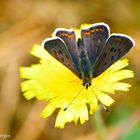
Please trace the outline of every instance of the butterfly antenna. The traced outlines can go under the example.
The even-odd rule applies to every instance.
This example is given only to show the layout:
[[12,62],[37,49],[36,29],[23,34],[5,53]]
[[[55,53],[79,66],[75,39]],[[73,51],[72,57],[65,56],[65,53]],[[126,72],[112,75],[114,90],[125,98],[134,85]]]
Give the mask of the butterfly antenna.
[[96,94],[92,88],[90,87],[91,90],[94,94],[100,103],[103,107],[106,112],[110,112],[109,111],[105,105],[101,103],[101,102],[98,98]]
[[79,95],[83,89],[85,87],[82,87],[77,94],[70,102],[67,106],[68,107],[64,108],[64,110],[65,112],[68,108],[74,101]]
[[109,111],[105,105],[100,102],[100,103],[103,107],[106,112],[110,112]]

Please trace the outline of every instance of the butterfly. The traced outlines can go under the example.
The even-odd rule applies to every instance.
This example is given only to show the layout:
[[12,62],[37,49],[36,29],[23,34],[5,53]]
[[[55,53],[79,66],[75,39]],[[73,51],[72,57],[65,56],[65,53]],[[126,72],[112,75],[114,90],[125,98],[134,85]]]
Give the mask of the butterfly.
[[56,29],[54,33],[56,37],[47,39],[43,41],[42,45],[50,54],[64,65],[69,69],[77,76],[82,80],[83,87],[84,85],[87,90],[92,83],[92,79],[98,76],[111,66],[115,62],[120,59],[131,49],[134,44],[134,42],[132,38],[126,35],[113,33],[110,36],[110,29],[108,25],[104,23],[97,23],[81,29],[81,37],[77,39],[74,30],[72,29],[69,30],[61,28]]

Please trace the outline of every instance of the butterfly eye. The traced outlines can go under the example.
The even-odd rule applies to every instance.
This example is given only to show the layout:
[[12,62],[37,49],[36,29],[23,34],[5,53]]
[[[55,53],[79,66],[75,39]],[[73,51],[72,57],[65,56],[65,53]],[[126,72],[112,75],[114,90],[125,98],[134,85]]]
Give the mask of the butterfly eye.
[[84,81],[82,85],[85,86],[85,82]]

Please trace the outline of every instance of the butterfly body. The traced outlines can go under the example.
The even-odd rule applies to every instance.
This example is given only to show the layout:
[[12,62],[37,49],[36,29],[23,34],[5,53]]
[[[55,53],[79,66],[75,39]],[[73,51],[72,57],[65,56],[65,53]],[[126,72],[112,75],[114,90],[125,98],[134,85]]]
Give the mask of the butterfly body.
[[92,68],[91,63],[88,56],[86,47],[84,45],[82,40],[80,39],[78,39],[78,44],[77,42],[78,47],[79,61],[79,69],[81,76],[82,81],[84,86],[87,88],[91,85],[92,75]]
[[81,38],[78,38],[78,41],[76,41],[76,36],[74,30],[58,29],[55,32],[56,37],[54,38],[48,39],[43,42],[43,47],[54,57],[68,68],[76,75],[82,80],[83,86],[85,86],[87,90],[88,88],[92,83],[92,79],[98,76],[108,68],[114,63],[121,58],[131,49],[134,44],[134,41],[128,36],[120,34],[110,34],[109,26],[107,24],[101,23],[97,23],[99,24],[94,24],[86,28],[82,29],[81,30]]

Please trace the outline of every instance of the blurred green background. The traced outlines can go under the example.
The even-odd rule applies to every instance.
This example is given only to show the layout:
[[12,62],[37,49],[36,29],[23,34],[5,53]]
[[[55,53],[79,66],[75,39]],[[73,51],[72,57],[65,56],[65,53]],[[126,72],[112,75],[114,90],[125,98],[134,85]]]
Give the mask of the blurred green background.
[[42,109],[47,103],[43,101],[38,101],[35,99],[28,101],[24,98],[20,90],[19,66],[27,66],[38,62],[37,59],[30,55],[29,52],[34,44],[36,43],[40,44],[45,38],[50,37],[55,28],[59,27],[68,28],[74,27],[78,28],[80,24],[87,23],[105,22],[111,27],[111,32],[128,34],[135,40],[136,44],[127,56],[130,61],[130,69],[134,70],[135,74],[135,78],[125,80],[133,85],[130,91],[126,93],[116,91],[117,94],[113,96],[116,102],[109,108],[110,112],[108,113],[101,109],[102,120],[104,124],[104,132],[107,140],[140,140],[140,71],[140,6],[140,0],[0,0],[0,74],[0,134],[9,134],[12,136],[6,139],[19,140],[92,140],[90,139],[100,140],[101,138],[96,128],[96,124],[94,121],[94,115],[90,117],[89,121],[82,125],[79,124],[75,126],[74,123],[67,124],[63,131],[54,127],[56,112],[50,117],[46,119],[40,118],[40,113]]

